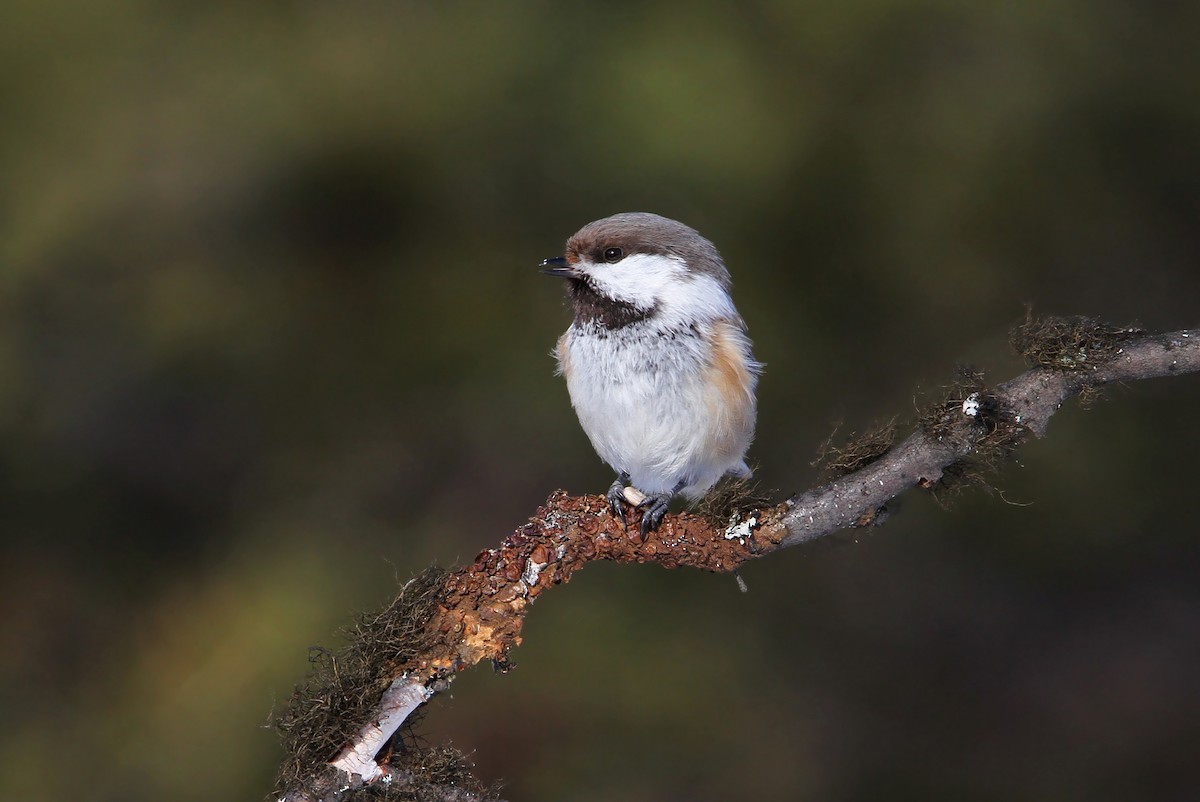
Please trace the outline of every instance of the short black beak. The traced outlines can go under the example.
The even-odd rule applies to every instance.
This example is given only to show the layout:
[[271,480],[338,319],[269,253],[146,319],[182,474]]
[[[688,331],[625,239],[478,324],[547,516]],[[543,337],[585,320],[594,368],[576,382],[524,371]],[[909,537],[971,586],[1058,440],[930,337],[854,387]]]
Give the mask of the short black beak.
[[541,264],[543,274],[564,278],[570,278],[575,276],[576,272],[575,268],[569,265],[565,257],[559,257],[547,258]]

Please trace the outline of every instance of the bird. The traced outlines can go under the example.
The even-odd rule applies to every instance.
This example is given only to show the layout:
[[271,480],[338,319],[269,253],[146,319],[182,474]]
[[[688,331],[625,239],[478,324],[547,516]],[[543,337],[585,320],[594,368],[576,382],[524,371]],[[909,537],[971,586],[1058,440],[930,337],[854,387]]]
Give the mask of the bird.
[[578,419],[596,452],[618,475],[605,495],[612,513],[625,522],[623,503],[627,483],[640,492],[641,535],[657,529],[677,493],[695,501],[724,476],[750,477],[745,457],[755,432],[757,412],[756,385],[763,366],[754,359],[744,322],[732,301],[730,275],[717,248],[697,231],[681,222],[648,212],[626,212],[589,222],[567,240],[564,255],[542,261],[542,273],[565,279],[574,318],[553,352]]

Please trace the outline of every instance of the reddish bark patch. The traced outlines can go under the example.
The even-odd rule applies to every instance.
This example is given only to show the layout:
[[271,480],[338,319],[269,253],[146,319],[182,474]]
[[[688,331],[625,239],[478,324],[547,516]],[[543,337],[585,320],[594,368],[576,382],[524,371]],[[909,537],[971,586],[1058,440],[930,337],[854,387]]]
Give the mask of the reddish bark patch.
[[605,498],[598,496],[572,496],[557,490],[528,522],[509,535],[498,548],[482,551],[471,564],[446,575],[445,600],[429,626],[443,636],[417,664],[403,668],[431,678],[451,674],[487,659],[506,666],[510,650],[520,644],[523,621],[530,604],[548,588],[569,581],[574,573],[596,559],[627,563],[654,563],[670,568],[685,566],[712,572],[730,572],[749,559],[775,550],[786,533],[781,523],[786,505],[742,513],[744,519],[754,518],[754,525],[737,530],[741,537],[713,528],[703,517],[686,512],[666,517],[660,528],[644,537],[634,528],[628,529],[609,512]]

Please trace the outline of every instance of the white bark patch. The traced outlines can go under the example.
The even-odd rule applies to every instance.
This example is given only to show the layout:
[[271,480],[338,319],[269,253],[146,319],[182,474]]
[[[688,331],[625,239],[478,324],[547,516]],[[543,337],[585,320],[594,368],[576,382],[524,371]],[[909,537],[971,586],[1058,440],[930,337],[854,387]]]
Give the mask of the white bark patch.
[[371,782],[383,773],[373,758],[413,711],[433,695],[433,691],[420,682],[412,681],[405,675],[394,681],[383,695],[378,709],[379,717],[364,727],[357,738],[330,764],[350,775],[359,775],[364,782]]

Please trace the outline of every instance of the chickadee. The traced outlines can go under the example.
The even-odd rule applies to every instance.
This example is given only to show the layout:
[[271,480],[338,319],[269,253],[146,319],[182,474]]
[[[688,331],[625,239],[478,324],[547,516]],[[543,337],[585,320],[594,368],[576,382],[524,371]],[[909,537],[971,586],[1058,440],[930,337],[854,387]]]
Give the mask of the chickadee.
[[643,534],[658,527],[674,494],[699,498],[724,475],[750,476],[744,457],[753,437],[756,419],[755,389],[761,365],[754,360],[743,322],[730,298],[730,276],[715,246],[687,225],[654,214],[637,212],[614,215],[586,225],[567,241],[564,256],[544,260],[542,273],[567,279],[575,320],[557,343],[558,372],[565,377],[573,406],[584,430],[600,457],[619,474],[606,494],[614,515],[621,517],[626,482],[643,493],[641,528]]

